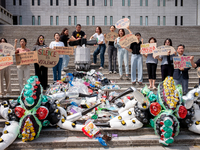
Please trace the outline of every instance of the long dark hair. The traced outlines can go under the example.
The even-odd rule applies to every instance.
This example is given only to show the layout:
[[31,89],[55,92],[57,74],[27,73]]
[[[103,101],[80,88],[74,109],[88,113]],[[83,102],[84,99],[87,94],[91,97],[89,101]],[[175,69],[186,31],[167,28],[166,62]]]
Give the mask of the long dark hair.
[[119,31],[121,30],[123,33],[123,37],[125,34],[125,30],[123,29],[119,29],[118,31],[118,35],[120,38]]
[[168,39],[165,39],[164,44],[164,46],[167,40],[170,42],[170,46],[172,46],[172,40],[170,38],[166,38]]
[[[100,32],[101,34],[102,32],[102,30],[100,26],[95,27],[98,28]],[[95,30],[96,32],[96,29]]]
[[153,39],[155,43],[157,42],[156,38],[152,37],[150,38],[149,38],[148,42],[149,44],[152,39]]
[[7,40],[4,38],[2,38],[0,40],[0,44],[2,41],[2,39],[4,39],[5,43],[7,43]]
[[[69,29],[65,28],[64,28],[61,33],[60,35],[64,35],[64,32]],[[67,36],[69,36],[68,34]]]
[[[42,36],[44,39],[44,36],[42,35],[39,35],[35,44],[36,45],[40,45],[39,38]],[[45,41],[43,41],[43,45],[45,45]]]
[[22,40],[26,41],[25,42],[25,47],[27,43],[27,39],[25,38],[20,38],[19,42]]

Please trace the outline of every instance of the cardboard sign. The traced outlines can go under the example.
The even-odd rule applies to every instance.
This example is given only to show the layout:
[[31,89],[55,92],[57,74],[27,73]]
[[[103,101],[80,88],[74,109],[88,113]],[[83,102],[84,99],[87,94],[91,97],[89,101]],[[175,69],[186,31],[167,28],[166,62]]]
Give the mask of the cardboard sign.
[[135,35],[131,34],[129,34],[124,36],[119,40],[120,47],[121,46],[122,47],[126,47],[130,45],[130,44],[134,42],[138,42],[138,40]]
[[145,44],[141,44],[141,54],[149,54],[153,53],[153,52],[156,48],[157,47],[157,43],[147,43]]
[[14,46],[10,45],[12,44],[6,43],[1,43],[0,46],[0,53],[2,53],[6,55],[9,53],[11,55],[9,56],[14,55],[15,55],[15,51]]
[[0,70],[1,70],[13,64],[13,56],[9,56],[5,57],[0,57]]
[[37,63],[38,62],[38,58],[37,53],[36,51],[31,51],[29,52],[16,54],[15,56],[16,58],[16,65],[25,65],[33,63]]
[[118,21],[117,22],[115,25],[115,27],[119,29],[122,28],[127,28],[130,24],[130,20],[128,18],[125,18],[121,19]]
[[106,41],[115,41],[115,40],[118,36],[119,35],[115,32],[109,32],[106,36]]
[[200,67],[198,67],[197,70],[197,75],[200,79]]
[[58,53],[60,55],[73,55],[74,54],[74,50],[73,47],[61,47],[57,46],[56,48],[55,46],[55,49]]
[[38,62],[39,66],[49,67],[51,68],[57,65],[57,64],[59,60],[59,56],[58,52],[55,51],[55,50],[47,48],[45,48],[37,50],[38,56]]
[[179,57],[173,57],[174,69],[186,68],[190,68],[192,66],[190,60],[190,56],[183,56]]
[[167,46],[163,45],[158,47],[153,51],[153,57],[155,57],[159,55],[168,55],[168,51],[171,51],[170,55],[174,54],[175,50],[172,46]]

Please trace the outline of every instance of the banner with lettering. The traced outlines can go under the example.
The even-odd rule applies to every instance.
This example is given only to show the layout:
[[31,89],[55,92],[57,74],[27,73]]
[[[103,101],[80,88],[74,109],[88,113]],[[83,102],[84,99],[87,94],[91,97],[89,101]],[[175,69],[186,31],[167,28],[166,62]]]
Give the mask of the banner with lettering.
[[0,53],[6,54],[4,55],[10,54],[10,56],[15,55],[15,51],[14,46],[8,43],[0,43]]
[[157,47],[157,43],[147,43],[145,44],[141,44],[141,52],[139,53],[144,54],[149,54],[153,53],[153,52],[156,48]]
[[168,51],[171,51],[170,55],[174,54],[175,50],[172,46],[167,46],[163,45],[158,47],[153,51],[153,57],[155,57],[159,55],[168,55]]
[[25,65],[33,63],[37,63],[38,61],[38,56],[36,51],[31,51],[29,52],[16,54],[15,56],[16,60],[16,65]]
[[119,43],[121,47],[126,47],[130,45],[130,44],[134,42],[138,42],[138,40],[135,35],[131,34],[128,34],[126,35],[121,38],[120,37]]
[[55,49],[58,53],[60,55],[73,55],[74,54],[74,50],[73,47],[61,47],[57,46],[56,48],[55,46]]
[[120,19],[120,20],[116,22],[115,27],[119,29],[121,28],[125,28],[126,29],[130,24],[130,20],[127,18],[122,18],[124,19]]
[[190,56],[182,56],[178,57],[173,57],[174,69],[186,68],[190,68],[192,65],[191,66]]
[[1,70],[13,64],[13,56],[9,56],[5,57],[0,57],[0,70]]
[[115,32],[109,32],[106,36],[106,41],[115,41],[115,40],[118,36],[119,35]]

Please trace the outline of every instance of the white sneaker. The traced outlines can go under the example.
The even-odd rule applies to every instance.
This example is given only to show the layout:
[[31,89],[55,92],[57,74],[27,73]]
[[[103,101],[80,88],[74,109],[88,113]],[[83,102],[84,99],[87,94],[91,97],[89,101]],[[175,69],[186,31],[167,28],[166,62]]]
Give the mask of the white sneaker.
[[64,71],[62,71],[61,74],[64,75],[67,73]]

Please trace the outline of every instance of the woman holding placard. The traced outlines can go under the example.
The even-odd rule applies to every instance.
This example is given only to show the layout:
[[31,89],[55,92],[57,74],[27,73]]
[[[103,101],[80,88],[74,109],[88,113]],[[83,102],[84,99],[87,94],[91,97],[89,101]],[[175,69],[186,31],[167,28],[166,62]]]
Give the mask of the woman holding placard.
[[[53,75],[54,81],[61,80],[61,72],[63,60],[63,55],[59,55],[59,61],[56,66],[53,67]],[[49,48],[54,49],[56,48],[54,47],[61,46],[59,47],[64,47],[64,43],[60,41],[60,35],[59,33],[55,33],[54,36],[55,41],[53,41],[50,43]]]
[[[25,81],[27,81],[29,79],[30,75],[30,66],[29,64],[27,65],[18,65],[17,68],[18,77],[20,89],[20,93],[22,91],[23,87],[23,77],[25,77]],[[15,39],[15,44],[14,46],[15,50],[15,54],[21,53],[25,53],[30,51],[30,49],[26,48],[27,40],[25,38],[21,38],[19,42],[20,42],[20,46],[21,46],[20,48],[16,48],[17,43],[17,39]]]
[[[39,64],[38,63],[34,63],[35,71],[35,75],[38,76],[39,80],[40,81],[42,86],[44,90],[46,90],[48,83],[48,68],[43,66],[39,66]],[[45,48],[48,46],[46,45],[45,45],[44,41],[44,37],[43,35],[39,35],[37,39],[36,43],[33,48],[33,51],[39,50],[40,49]]]
[[90,37],[90,41],[92,38],[96,38],[97,40],[97,44],[98,46],[96,50],[94,51],[93,56],[93,61],[92,65],[95,65],[97,61],[97,56],[100,52],[101,65],[99,69],[103,69],[104,65],[104,55],[106,48],[104,37],[103,33],[102,35],[102,31],[101,27],[97,26],[96,29],[96,33],[92,36]]

